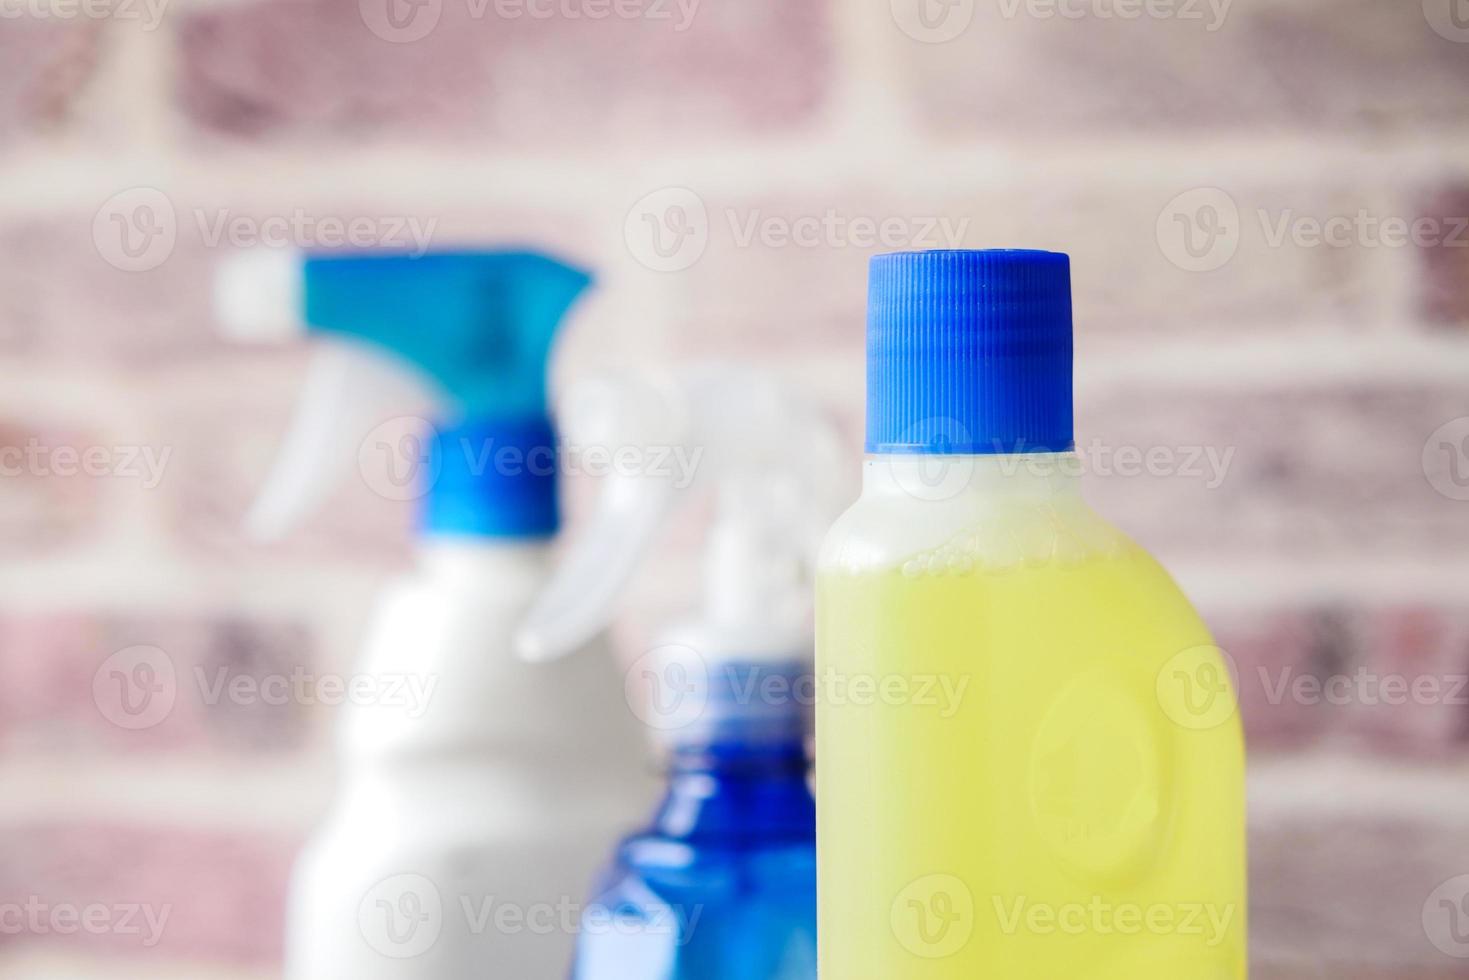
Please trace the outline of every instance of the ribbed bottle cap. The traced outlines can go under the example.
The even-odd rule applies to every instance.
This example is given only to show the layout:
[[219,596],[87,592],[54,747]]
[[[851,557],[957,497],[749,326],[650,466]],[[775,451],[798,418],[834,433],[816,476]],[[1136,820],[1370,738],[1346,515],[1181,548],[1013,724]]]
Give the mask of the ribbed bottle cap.
[[871,259],[867,340],[867,448],[868,453],[983,454],[1068,451],[1073,448],[1071,294],[1068,256],[1061,253],[1019,250],[939,250],[878,255]]
[[421,528],[429,534],[493,537],[541,538],[556,534],[560,524],[557,445],[556,433],[549,418],[500,419],[464,423],[438,429],[429,445],[428,473],[432,475],[432,485],[422,501]]

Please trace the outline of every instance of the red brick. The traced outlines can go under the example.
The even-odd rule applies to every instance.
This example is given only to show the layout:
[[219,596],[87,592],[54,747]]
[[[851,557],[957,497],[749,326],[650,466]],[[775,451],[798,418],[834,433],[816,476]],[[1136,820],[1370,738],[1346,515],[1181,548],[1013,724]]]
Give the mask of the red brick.
[[1442,189],[1428,197],[1421,208],[1419,217],[1432,219],[1443,232],[1443,239],[1419,249],[1420,283],[1419,311],[1429,322],[1440,325],[1469,326],[1469,230],[1464,225],[1469,222],[1469,186],[1460,185]]
[[94,219],[108,199],[99,197],[85,209],[62,216],[12,220],[0,225],[0,343],[12,354],[76,362],[108,360],[154,365],[162,358],[180,358],[219,345],[210,322],[209,258],[192,233],[194,225],[178,202],[174,214],[183,214],[176,246],[155,268],[130,272],[110,264],[94,237]]
[[[1458,95],[1469,81],[1469,49],[1433,32],[1419,3],[1381,3],[1368,0],[1234,3],[1218,31],[1205,30],[1209,20],[1034,17],[1026,12],[1034,8],[1020,0],[1015,17],[1007,18],[1008,4],[955,4],[948,10],[977,8],[973,21],[958,38],[943,44],[919,43],[890,23],[894,48],[907,63],[910,97],[932,130],[999,141],[1021,134],[1111,133],[1119,129],[1166,132],[1297,127],[1309,129],[1430,130],[1469,119],[1469,104]],[[1111,3],[1084,2],[1067,5],[1069,9],[1115,8]],[[1207,12],[1208,3],[1186,5]]]
[[24,133],[55,125],[65,120],[76,97],[93,76],[97,55],[99,24],[92,22],[6,17],[4,31],[0,33],[0,149]]
[[97,479],[79,471],[80,454],[94,448],[110,449],[108,441],[94,434],[54,427],[28,419],[10,419],[0,422],[0,466],[3,470],[4,504],[0,509],[0,539],[13,554],[31,557],[73,545],[94,533],[98,524],[102,489]]
[[391,501],[377,495],[357,476],[354,450],[331,496],[280,541],[260,541],[246,527],[251,506],[265,484],[290,424],[303,379],[304,348],[274,353],[240,354],[232,364],[215,358],[196,377],[210,376],[210,382],[174,391],[159,406],[153,424],[177,449],[172,476],[160,489],[159,502],[167,530],[196,554],[242,562],[306,559],[328,557],[385,564],[405,560],[416,508],[415,501]]
[[[260,965],[276,963],[280,958],[284,897],[295,842],[228,831],[209,831],[179,827],[121,825],[98,821],[7,826],[4,833],[10,844],[0,865],[0,902],[24,909],[32,905],[48,912],[60,906],[83,907],[95,904],[147,908],[163,927],[156,945],[144,945],[145,934],[127,934],[123,928],[63,935],[45,927],[13,934],[8,928],[0,942],[34,944],[48,948],[114,955],[140,961],[179,959]],[[132,920],[138,926],[148,921],[138,912]],[[126,927],[120,915],[109,921]]]
[[[872,254],[904,247],[1030,247],[1064,251],[1071,254],[1080,357],[1135,348],[1140,341],[1277,336],[1292,329],[1330,327],[1353,333],[1377,318],[1370,284],[1386,250],[1358,240],[1337,248],[1288,235],[1281,243],[1274,239],[1280,224],[1353,215],[1373,202],[1370,191],[1325,178],[1320,185],[1270,185],[1205,168],[1162,178],[1139,176],[1084,183],[1007,183],[895,193],[884,189],[819,190],[800,197],[751,198],[694,186],[691,197],[668,190],[628,205],[636,210],[650,199],[652,219],[667,222],[701,207],[709,222],[704,251],[690,244],[681,268],[661,274],[675,313],[672,342],[684,353],[771,357],[803,352],[859,356],[864,340],[867,262]],[[1169,258],[1174,240],[1160,238],[1159,221],[1182,194],[1215,186],[1225,190],[1237,215],[1229,225],[1237,247],[1217,268],[1194,272]],[[892,220],[895,238],[876,242],[852,234],[858,219],[876,225]],[[788,241],[789,229],[799,225],[816,236],[805,244]],[[836,221],[832,232],[823,227],[828,216]]]
[[665,139],[667,134],[754,132],[787,128],[812,118],[824,99],[830,67],[826,3],[781,4],[775,0],[701,5],[687,30],[677,31],[674,20],[499,17],[495,1],[444,0],[421,9],[441,17],[425,37],[395,44],[374,34],[363,11],[383,11],[377,0],[269,0],[263,3],[192,13],[181,26],[178,95],[187,116],[205,131],[241,135],[297,133],[313,139],[358,137],[390,130],[440,133],[475,140],[628,143]]
[[[1451,822],[1405,816],[1377,816],[1360,811],[1351,799],[1341,799],[1328,816],[1325,812],[1252,819],[1250,839],[1251,944],[1254,975],[1383,978],[1460,977],[1464,969],[1429,943],[1422,921],[1424,903],[1441,882],[1464,871],[1464,834]],[[1296,972],[1313,966],[1315,973]]]
[[[286,176],[281,189],[264,198],[225,193],[203,198],[167,188],[120,185],[115,193],[86,202],[89,207],[60,215],[0,220],[0,349],[11,354],[76,363],[103,362],[152,369],[225,352],[281,349],[285,343],[257,347],[229,342],[214,319],[213,284],[218,265],[244,247],[341,247],[343,226],[365,220],[371,223],[367,239],[393,247],[442,249],[484,244],[545,249],[581,264],[592,264],[594,235],[585,219],[566,210],[516,208],[492,210],[412,205],[356,193],[303,192]],[[156,251],[142,250],[136,265],[121,247],[124,227],[135,247],[146,241],[129,221],[155,221],[147,226],[172,230],[172,238],[159,237]]]
[[1462,745],[1469,732],[1469,615],[1463,611],[1424,606],[1392,609],[1366,609],[1357,613],[1362,655],[1360,669],[1368,685],[1348,716],[1351,730],[1382,746],[1419,751],[1451,750]]
[[1376,562],[1390,557],[1462,556],[1469,541],[1466,503],[1437,492],[1424,470],[1424,443],[1445,421],[1469,414],[1469,403],[1461,386],[1420,386],[1384,383],[1224,391],[1205,386],[1143,388],[1086,394],[1079,403],[1078,444],[1088,461],[1102,458],[1091,446],[1097,441],[1112,455],[1122,447],[1144,452],[1152,448],[1207,447],[1217,454],[1235,450],[1221,484],[1210,490],[1204,477],[1099,475],[1103,464],[1093,463],[1087,491],[1100,510],[1166,559],[1195,554],[1211,557],[1358,558]]
[[1214,609],[1207,617],[1220,644],[1236,665],[1242,717],[1252,747],[1298,745],[1331,739],[1394,755],[1436,756],[1459,750],[1469,731],[1469,612],[1448,606],[1378,604],[1369,599],[1357,604],[1341,600],[1294,609]]
[[1330,614],[1320,609],[1280,610],[1244,610],[1214,611],[1207,618],[1215,634],[1215,642],[1228,654],[1234,668],[1242,720],[1250,746],[1305,743],[1321,735],[1330,723],[1324,706],[1306,704],[1290,695],[1295,677],[1318,678],[1331,654]]
[[[297,669],[314,674],[320,671],[309,631],[296,623],[254,621],[242,618],[160,617],[151,621],[136,616],[60,612],[53,614],[13,614],[0,620],[0,655],[8,680],[0,694],[4,708],[0,734],[10,751],[74,754],[150,753],[201,750],[233,752],[281,752],[302,745],[309,734],[314,706],[294,699],[234,698],[211,690],[223,678],[289,676]],[[145,648],[142,659],[122,661],[126,650]],[[145,679],[155,690],[155,702],[137,684]],[[147,678],[132,672],[140,662],[153,670]]]
[[[217,262],[240,246],[251,246],[257,239],[225,232],[224,219],[244,221],[247,232],[264,227],[271,233],[285,233],[290,244],[308,247],[317,244],[323,219],[341,222],[363,218],[395,219],[381,225],[383,235],[401,235],[397,219],[413,219],[432,232],[442,229],[446,238],[467,220],[441,221],[441,215],[359,201],[352,203],[287,190],[272,202],[241,202],[224,197],[197,199],[165,189],[119,186],[115,194],[88,202],[89,209],[53,217],[14,219],[0,226],[0,341],[11,353],[76,362],[101,360],[154,367],[162,360],[175,361],[228,349],[213,317],[212,284]],[[172,238],[161,237],[156,251],[142,253],[136,266],[121,248],[123,228],[136,215],[172,232]],[[306,233],[300,235],[285,223],[299,217]],[[130,241],[140,246],[145,240],[129,226]]]

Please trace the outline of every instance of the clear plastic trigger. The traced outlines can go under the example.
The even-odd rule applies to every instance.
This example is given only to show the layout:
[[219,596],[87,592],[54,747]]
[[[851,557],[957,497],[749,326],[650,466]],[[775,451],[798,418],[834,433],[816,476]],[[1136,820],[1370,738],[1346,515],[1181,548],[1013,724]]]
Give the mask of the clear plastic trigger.
[[346,473],[355,466],[363,442],[374,428],[393,418],[427,411],[433,400],[426,380],[420,380],[388,357],[364,345],[334,340],[321,342],[310,365],[307,380],[294,417],[272,469],[247,518],[247,531],[259,539],[278,539],[318,507]]
[[[611,623],[618,603],[657,538],[680,489],[672,479],[644,471],[623,473],[614,464],[585,530],[576,538],[515,636],[517,652],[525,661],[544,662],[564,657],[589,643]],[[585,382],[572,391],[560,414],[571,449],[584,455],[601,450],[609,457],[625,448],[673,447],[686,426],[678,401],[666,387],[629,380]]]

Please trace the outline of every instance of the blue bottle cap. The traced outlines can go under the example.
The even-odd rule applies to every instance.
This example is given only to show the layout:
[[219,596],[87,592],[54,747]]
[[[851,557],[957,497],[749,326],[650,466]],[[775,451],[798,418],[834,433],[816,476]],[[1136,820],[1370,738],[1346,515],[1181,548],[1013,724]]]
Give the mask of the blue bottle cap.
[[429,533],[467,536],[540,538],[555,535],[560,525],[556,434],[550,419],[539,414],[520,418],[481,420],[438,429],[428,446],[432,456],[428,471],[436,476],[432,487],[422,500],[421,528]]
[[935,250],[877,255],[871,260],[867,338],[867,452],[881,454],[985,454],[1063,452],[1073,449],[1072,328],[1069,259],[1066,254],[1032,250]]

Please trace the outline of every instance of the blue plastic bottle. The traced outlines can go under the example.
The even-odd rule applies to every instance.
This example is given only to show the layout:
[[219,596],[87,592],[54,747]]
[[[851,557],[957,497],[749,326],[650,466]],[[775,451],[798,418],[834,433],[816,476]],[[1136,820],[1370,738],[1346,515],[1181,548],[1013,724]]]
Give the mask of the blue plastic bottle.
[[[735,718],[677,739],[668,751],[668,791],[649,825],[622,841],[584,916],[573,980],[807,980],[816,976],[815,805],[809,786],[804,722],[797,695],[785,717]],[[710,677],[710,699],[728,699],[733,707],[744,692],[763,689],[810,690],[809,668],[803,665],[727,664]]]
[[541,661],[578,649],[610,623],[622,591],[677,503],[709,495],[716,505],[703,550],[703,601],[696,615],[658,632],[654,646],[635,659],[624,680],[629,704],[649,728],[667,764],[668,790],[648,825],[621,841],[582,915],[573,980],[813,980],[816,974],[815,805],[809,784],[806,733],[816,690],[812,674],[811,573],[824,515],[834,512],[840,480],[839,443],[829,420],[761,373],[726,366],[685,367],[668,377],[623,378],[573,391],[561,416],[571,441],[608,446],[636,463],[639,447],[659,447],[659,453],[610,477],[599,507],[530,613],[518,640],[523,656]]

